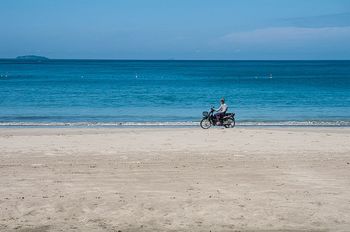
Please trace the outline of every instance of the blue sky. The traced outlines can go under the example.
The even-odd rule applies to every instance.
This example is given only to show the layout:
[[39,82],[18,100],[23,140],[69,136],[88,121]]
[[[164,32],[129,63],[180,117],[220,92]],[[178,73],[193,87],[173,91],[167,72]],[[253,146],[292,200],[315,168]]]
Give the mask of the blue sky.
[[27,54],[43,55],[52,58],[123,59],[315,59],[350,59],[350,0],[344,0],[58,0],[0,0],[0,57],[9,58]]

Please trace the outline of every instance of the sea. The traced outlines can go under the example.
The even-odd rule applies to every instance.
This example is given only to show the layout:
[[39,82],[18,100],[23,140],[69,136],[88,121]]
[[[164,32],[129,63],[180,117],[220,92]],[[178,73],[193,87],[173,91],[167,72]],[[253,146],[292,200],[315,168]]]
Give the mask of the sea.
[[236,126],[335,126],[346,127],[350,126],[350,61],[227,61],[129,60],[34,60],[0,59],[0,127],[111,127],[134,126],[197,126],[202,117],[202,112],[207,111],[213,106],[218,108],[221,98],[225,98],[231,112],[236,113]]

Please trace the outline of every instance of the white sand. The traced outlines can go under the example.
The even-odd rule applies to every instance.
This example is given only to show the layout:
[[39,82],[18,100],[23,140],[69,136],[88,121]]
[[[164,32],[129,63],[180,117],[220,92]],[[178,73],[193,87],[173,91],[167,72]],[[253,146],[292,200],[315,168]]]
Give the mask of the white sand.
[[250,128],[220,129],[163,129],[0,129],[0,231],[180,231],[313,231],[350,231],[350,128],[296,128],[254,129]]

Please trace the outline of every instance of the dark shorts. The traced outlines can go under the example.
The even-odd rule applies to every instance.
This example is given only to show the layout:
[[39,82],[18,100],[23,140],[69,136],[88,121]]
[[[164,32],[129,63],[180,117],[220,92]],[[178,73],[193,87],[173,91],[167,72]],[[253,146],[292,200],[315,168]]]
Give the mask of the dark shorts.
[[217,119],[220,119],[224,117],[225,113],[216,113],[215,116]]

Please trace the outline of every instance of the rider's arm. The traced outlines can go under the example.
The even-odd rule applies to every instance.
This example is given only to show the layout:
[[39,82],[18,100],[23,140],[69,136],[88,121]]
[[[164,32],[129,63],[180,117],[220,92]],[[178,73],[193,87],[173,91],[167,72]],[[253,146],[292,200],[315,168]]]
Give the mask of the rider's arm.
[[221,106],[217,109],[213,109],[217,112],[222,111],[222,106],[220,105]]

